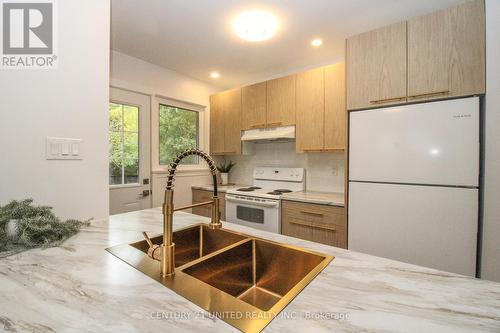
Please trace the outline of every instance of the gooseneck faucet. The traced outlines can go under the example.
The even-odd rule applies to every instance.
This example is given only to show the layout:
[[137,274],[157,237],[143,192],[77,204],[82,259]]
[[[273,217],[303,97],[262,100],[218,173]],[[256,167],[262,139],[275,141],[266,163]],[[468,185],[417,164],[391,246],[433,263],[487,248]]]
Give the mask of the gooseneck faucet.
[[[179,154],[172,162],[169,167],[167,178],[167,183],[164,195],[164,202],[162,207],[163,211],[163,245],[154,245],[151,241],[146,233],[142,233],[149,245],[148,255],[152,258],[161,262],[161,273],[162,277],[172,276],[175,271],[175,245],[173,241],[173,215],[174,211],[182,210],[205,205],[211,205],[211,221],[208,226],[213,229],[217,229],[221,228],[218,192],[217,183],[217,169],[214,160],[206,153],[198,149],[189,149]],[[174,185],[175,175],[177,167],[182,160],[190,155],[195,155],[204,159],[209,166],[213,181],[213,193],[212,200],[204,202],[181,207],[174,209],[173,199],[174,191]]]

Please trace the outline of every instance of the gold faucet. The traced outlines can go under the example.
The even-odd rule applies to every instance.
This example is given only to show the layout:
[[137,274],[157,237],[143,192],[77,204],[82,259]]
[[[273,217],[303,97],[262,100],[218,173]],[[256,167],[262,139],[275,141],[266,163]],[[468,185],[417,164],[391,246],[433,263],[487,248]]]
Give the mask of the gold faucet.
[[[163,215],[163,244],[159,245],[154,245],[146,233],[142,232],[149,245],[148,256],[161,262],[161,273],[162,277],[168,277],[174,275],[175,271],[175,243],[173,243],[173,215],[174,211],[183,210],[190,208],[206,205],[211,205],[211,221],[208,226],[213,229],[219,229],[223,226],[220,221],[220,216],[219,201],[217,183],[217,169],[214,161],[209,155],[202,151],[197,149],[191,149],[183,152],[178,155],[169,166],[166,189],[164,195],[164,202],[162,207]],[[175,209],[173,203],[174,187],[173,183],[177,167],[181,160],[190,155],[195,155],[199,156],[205,160],[209,166],[213,181],[213,193],[212,200],[204,202],[181,207]]]

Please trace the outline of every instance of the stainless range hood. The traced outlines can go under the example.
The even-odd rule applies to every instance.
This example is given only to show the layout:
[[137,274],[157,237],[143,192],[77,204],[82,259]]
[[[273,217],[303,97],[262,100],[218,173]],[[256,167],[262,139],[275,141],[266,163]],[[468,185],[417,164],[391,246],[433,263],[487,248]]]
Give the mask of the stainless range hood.
[[295,140],[295,126],[286,126],[270,128],[257,129],[247,130],[243,132],[241,139],[243,141],[251,142],[254,141],[291,141]]

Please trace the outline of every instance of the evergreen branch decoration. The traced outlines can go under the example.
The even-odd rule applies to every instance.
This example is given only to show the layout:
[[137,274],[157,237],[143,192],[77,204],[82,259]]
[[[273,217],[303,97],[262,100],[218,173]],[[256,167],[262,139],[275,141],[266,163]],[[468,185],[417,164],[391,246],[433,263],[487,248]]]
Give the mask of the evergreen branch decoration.
[[72,219],[64,221],[55,216],[50,206],[37,206],[33,205],[33,198],[20,201],[14,200],[4,206],[0,206],[0,257],[2,257],[25,250],[38,247],[44,248],[58,246],[70,237],[78,233],[82,226],[86,226],[90,225],[90,220],[84,222]]

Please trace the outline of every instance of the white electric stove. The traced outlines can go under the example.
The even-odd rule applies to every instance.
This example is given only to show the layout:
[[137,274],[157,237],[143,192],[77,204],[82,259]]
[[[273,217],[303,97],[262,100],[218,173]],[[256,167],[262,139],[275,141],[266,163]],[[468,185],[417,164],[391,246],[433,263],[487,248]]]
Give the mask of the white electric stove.
[[226,193],[226,220],[229,222],[277,233],[281,233],[281,194],[290,192],[301,191],[305,190],[305,170],[302,168],[288,168],[256,167],[253,173],[253,186],[229,190]]

